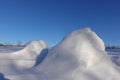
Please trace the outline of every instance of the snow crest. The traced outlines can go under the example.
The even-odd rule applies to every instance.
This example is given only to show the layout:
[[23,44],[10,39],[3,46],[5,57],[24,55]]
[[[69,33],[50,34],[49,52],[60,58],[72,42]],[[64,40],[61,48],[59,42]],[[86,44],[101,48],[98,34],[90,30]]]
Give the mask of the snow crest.
[[[92,65],[97,63],[98,62],[102,61],[103,58],[107,59],[107,58],[106,54],[102,54],[105,53],[105,47],[103,41],[93,32],[88,28],[84,28],[86,29],[82,29],[74,31],[68,34],[60,43],[61,44],[56,45],[58,46],[54,48],[56,49],[54,50],[58,50],[60,54],[65,55],[63,54],[69,55],[71,55],[69,54],[76,56],[74,57],[80,61],[78,62],[82,62],[85,63],[86,67],[89,67],[91,65],[92,67]],[[61,51],[63,52],[60,52]]]

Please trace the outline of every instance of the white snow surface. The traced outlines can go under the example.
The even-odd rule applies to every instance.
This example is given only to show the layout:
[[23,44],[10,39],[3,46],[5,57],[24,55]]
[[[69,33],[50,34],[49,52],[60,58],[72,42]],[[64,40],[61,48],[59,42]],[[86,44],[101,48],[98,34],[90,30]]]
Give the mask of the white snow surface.
[[30,43],[23,49],[19,51],[7,53],[0,53],[0,72],[2,73],[9,74],[14,73],[14,70],[16,69],[20,70],[18,69],[27,69],[31,68],[35,65],[37,58],[40,54],[42,51],[43,50],[47,48],[46,44],[42,41],[30,41],[32,42],[28,42]]
[[42,41],[33,41],[27,46],[22,50],[16,52],[4,54],[2,53],[0,53],[0,73],[2,73],[3,74],[5,78],[7,78],[11,80],[120,80],[120,68],[112,62],[110,58],[105,51],[105,47],[103,41],[92,31],[88,28],[84,28],[84,29],[77,30],[70,33],[58,44],[49,50],[47,49],[47,45]]
[[108,49],[106,50],[109,55],[114,63],[118,65],[119,67],[120,65],[120,49]]

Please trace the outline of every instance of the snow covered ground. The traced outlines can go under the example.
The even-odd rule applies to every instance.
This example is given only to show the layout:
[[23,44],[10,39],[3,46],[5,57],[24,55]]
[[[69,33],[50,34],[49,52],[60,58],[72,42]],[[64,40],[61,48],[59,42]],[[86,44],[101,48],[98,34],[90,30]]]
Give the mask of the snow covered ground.
[[29,43],[28,44],[24,49],[17,50],[15,49],[4,48],[0,48],[0,80],[4,80],[8,79],[13,80],[120,80],[120,67],[118,66],[120,61],[120,51],[109,50],[105,51],[105,47],[103,41],[92,31],[88,28],[84,28],[84,29],[77,30],[72,32],[65,36],[63,40],[58,44],[52,48],[48,50],[48,48],[44,41],[33,41]]
[[114,63],[119,66],[120,66],[120,49],[110,49],[106,50],[106,51],[111,58]]

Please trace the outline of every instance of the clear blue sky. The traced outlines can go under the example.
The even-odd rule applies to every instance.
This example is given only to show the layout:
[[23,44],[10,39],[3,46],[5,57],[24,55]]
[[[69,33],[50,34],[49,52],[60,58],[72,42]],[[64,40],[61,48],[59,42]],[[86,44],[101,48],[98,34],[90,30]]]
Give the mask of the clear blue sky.
[[89,27],[93,30],[103,39],[106,44],[109,44],[120,45],[120,0],[0,0],[0,42],[3,43],[7,43],[5,42],[12,43],[17,43],[17,41],[21,41],[24,43],[31,40],[43,40],[50,46],[52,46],[58,43],[65,35],[73,30],[79,29],[85,27]]

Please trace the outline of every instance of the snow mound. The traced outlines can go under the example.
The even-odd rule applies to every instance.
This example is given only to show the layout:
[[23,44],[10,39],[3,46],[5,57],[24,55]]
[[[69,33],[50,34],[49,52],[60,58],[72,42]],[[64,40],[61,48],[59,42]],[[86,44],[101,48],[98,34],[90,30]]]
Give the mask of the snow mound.
[[[45,48],[46,49],[47,48],[44,42],[38,41],[33,41],[27,46],[22,50],[11,54],[9,56],[11,57],[5,57],[8,55],[0,55],[1,56],[0,59],[15,59],[15,64],[17,64],[19,66],[12,68],[10,72],[9,69],[4,67],[2,69],[0,64],[0,72],[5,75],[5,78],[7,78],[11,80],[53,80],[120,80],[120,68],[113,63],[105,51],[105,49],[103,41],[92,31],[88,28],[84,28],[84,29],[77,30],[70,33],[57,45],[49,50],[48,52],[43,52]],[[22,69],[23,71],[22,73],[20,69],[17,69],[17,68],[21,66],[24,67],[28,66],[28,64],[30,64],[29,67],[33,66],[35,63],[33,63],[37,60],[38,60],[38,64],[34,67],[27,69]],[[35,61],[33,62],[25,62],[21,61],[21,60],[27,61],[25,60],[31,61]],[[16,68],[16,73],[13,76],[13,73],[12,73]],[[20,60],[21,62],[20,61],[20,65],[17,61]],[[41,57],[37,57],[38,55],[43,56]],[[10,73],[6,73],[9,71]],[[5,69],[6,71],[6,72],[4,71]],[[1,65],[1,61],[0,63]]]
[[[18,57],[22,56],[24,57],[19,59],[29,59],[27,60],[31,59],[29,60],[35,60],[35,62],[37,58],[43,50],[47,48],[47,46],[44,41],[40,40],[42,41],[33,41],[29,42],[23,50],[16,52],[16,54],[20,55]],[[18,59],[18,58],[17,57],[17,59]]]
[[40,74],[44,74],[40,77],[41,79],[42,80],[120,80],[120,74],[118,71],[118,67],[114,64],[112,62],[105,51],[105,47],[103,41],[92,31],[88,28],[84,28],[84,29],[74,31],[69,34],[57,45],[49,51],[48,55],[42,64],[43,65],[39,65],[36,69],[42,73]]
[[[98,62],[102,61],[103,58],[106,59],[108,58],[106,54],[105,51],[105,47],[103,41],[93,32],[88,28],[84,28],[86,29],[77,30],[72,32],[65,37],[55,49],[55,50],[62,51],[63,56],[65,54],[69,55],[71,54],[75,56],[81,63],[81,60],[84,64],[85,62],[86,67],[92,66],[92,65],[97,63]],[[104,52],[105,54],[103,54]]]
[[27,44],[25,48],[19,51],[10,53],[0,53],[0,65],[1,63],[0,67],[1,65],[0,69],[1,71],[0,72],[9,72],[7,73],[15,72],[11,70],[15,70],[15,68],[19,70],[20,69],[27,69],[31,68],[35,65],[38,58],[42,52],[43,50],[47,48],[47,45],[43,42],[45,41],[33,41],[29,42],[28,46]]

